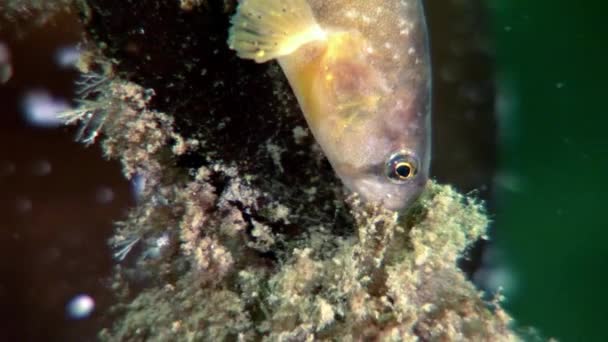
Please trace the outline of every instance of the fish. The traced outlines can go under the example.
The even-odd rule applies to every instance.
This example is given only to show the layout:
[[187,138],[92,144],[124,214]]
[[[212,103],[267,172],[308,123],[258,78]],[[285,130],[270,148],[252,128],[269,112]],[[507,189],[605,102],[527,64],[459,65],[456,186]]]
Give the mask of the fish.
[[431,68],[428,36],[423,7],[420,0],[242,0],[231,20],[228,45],[239,57],[261,63],[277,60],[294,93],[311,132],[339,178],[348,189],[359,194],[365,201],[378,203],[388,209],[397,211],[406,209],[418,198],[429,178],[431,139]]

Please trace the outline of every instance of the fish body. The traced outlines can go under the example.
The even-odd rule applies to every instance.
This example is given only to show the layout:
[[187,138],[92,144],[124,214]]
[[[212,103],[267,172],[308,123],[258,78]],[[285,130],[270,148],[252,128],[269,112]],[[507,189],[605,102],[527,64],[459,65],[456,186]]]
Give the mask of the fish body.
[[398,210],[408,206],[421,192],[428,179],[430,159],[430,117],[431,77],[427,35],[422,5],[418,0],[243,0],[232,21],[229,44],[242,57],[261,62],[276,59],[287,77],[312,132],[338,176],[348,188],[359,193],[365,200],[381,203],[389,209]]

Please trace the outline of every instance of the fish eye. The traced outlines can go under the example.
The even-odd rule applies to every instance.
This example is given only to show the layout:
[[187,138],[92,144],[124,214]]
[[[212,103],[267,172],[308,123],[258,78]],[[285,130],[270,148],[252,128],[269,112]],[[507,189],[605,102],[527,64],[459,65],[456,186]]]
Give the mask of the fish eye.
[[387,169],[387,177],[392,181],[397,183],[401,183],[412,178],[417,174],[418,168],[418,162],[416,157],[410,153],[403,151],[399,151],[399,152],[392,154],[388,160],[386,165]]

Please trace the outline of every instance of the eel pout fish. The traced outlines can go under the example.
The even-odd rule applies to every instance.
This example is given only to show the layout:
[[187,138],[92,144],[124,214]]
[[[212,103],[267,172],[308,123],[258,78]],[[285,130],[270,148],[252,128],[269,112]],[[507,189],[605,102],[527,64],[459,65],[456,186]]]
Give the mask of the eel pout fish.
[[311,131],[340,179],[351,190],[357,192],[367,201],[382,203],[387,209],[398,210],[405,208],[419,196],[428,179],[430,159],[430,119],[431,75],[427,33],[421,0],[242,0],[233,19],[227,44],[241,57],[261,63],[276,59],[284,72],[294,92]]

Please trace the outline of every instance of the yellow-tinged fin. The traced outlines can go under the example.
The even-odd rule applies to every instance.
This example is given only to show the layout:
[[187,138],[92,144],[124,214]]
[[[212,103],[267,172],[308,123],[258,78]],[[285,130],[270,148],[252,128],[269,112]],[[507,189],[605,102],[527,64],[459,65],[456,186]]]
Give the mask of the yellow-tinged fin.
[[229,47],[237,52],[239,58],[252,59],[259,63],[291,54],[303,45],[315,41],[325,39],[325,33],[317,23],[307,0],[243,0],[238,7],[237,12],[232,18],[228,41]]

